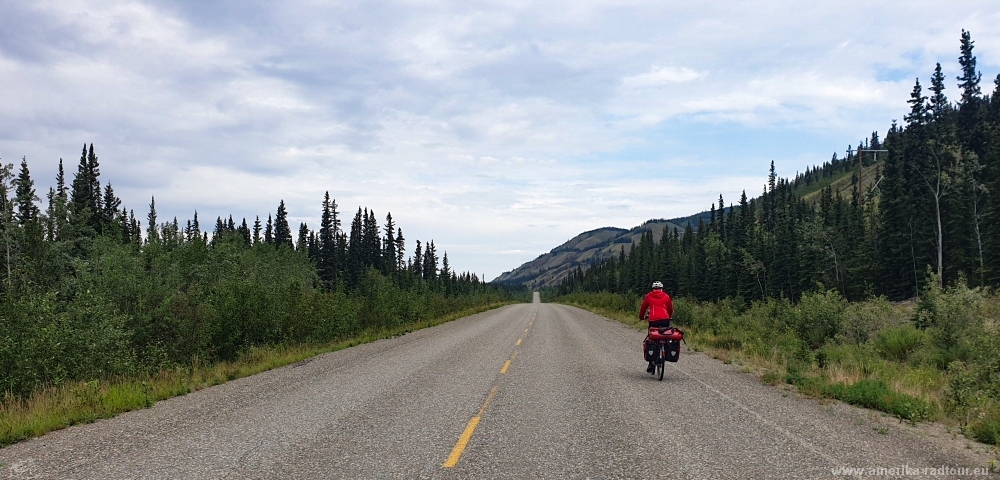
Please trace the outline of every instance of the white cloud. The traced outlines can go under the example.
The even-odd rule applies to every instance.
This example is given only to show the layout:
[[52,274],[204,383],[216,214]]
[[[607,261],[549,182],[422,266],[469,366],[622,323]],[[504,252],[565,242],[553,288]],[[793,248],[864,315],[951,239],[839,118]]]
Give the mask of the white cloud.
[[671,84],[690,82],[706,75],[702,72],[697,72],[691,69],[684,67],[679,68],[673,67],[662,68],[658,67],[654,67],[650,72],[627,77],[622,80],[623,85],[630,87],[659,87]]
[[[94,142],[105,179],[112,181],[128,207],[143,211],[154,194],[162,217],[188,217],[196,207],[207,225],[216,215],[265,216],[284,198],[294,220],[316,224],[322,193],[328,189],[348,216],[361,204],[393,215],[410,241],[432,239],[446,247],[454,267],[497,275],[585,230],[610,225],[629,227],[649,218],[687,215],[705,208],[721,194],[734,201],[743,188],[755,195],[772,158],[783,172],[828,160],[829,154],[902,116],[914,77],[927,78],[939,60],[950,80],[956,75],[959,29],[972,30],[986,91],[1000,64],[1000,9],[992,2],[970,2],[959,9],[945,3],[872,4],[868,2],[805,5],[749,1],[682,4],[639,2],[286,2],[249,6],[214,2],[64,0],[0,5],[0,149],[5,161],[27,156],[40,189],[48,187],[60,156],[72,173],[81,143]],[[947,95],[959,96],[951,81]]]

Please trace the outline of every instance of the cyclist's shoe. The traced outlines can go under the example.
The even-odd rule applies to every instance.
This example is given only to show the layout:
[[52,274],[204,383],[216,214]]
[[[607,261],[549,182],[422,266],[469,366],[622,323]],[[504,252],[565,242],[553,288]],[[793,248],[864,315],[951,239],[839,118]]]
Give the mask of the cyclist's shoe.
[[654,373],[655,371],[655,366],[654,362],[649,362],[647,369],[647,373]]

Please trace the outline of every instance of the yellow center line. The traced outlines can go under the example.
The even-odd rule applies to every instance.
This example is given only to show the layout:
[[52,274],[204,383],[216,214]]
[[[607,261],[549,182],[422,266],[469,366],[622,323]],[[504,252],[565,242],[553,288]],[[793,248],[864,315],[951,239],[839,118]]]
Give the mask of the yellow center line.
[[478,424],[483,414],[491,401],[497,392],[498,386],[495,385],[491,391],[477,415],[470,420],[455,446],[446,461],[442,466],[445,468],[451,468],[455,466],[459,460]]
[[[476,416],[471,418],[456,444],[447,459],[441,466],[445,468],[453,468],[458,462],[480,421],[482,416],[490,403],[498,391],[499,385],[495,385]],[[510,359],[506,360],[499,374],[505,374],[509,368],[512,361],[518,356],[519,351],[516,348]],[[530,327],[533,322],[534,318],[529,323],[529,328],[524,329],[524,333],[528,333]],[[519,338],[516,343],[517,347],[521,345],[523,338]]]
[[519,352],[520,351],[516,350],[515,351],[511,357],[511,358],[506,361],[500,372],[501,374],[505,374],[509,367],[511,363],[517,356]]

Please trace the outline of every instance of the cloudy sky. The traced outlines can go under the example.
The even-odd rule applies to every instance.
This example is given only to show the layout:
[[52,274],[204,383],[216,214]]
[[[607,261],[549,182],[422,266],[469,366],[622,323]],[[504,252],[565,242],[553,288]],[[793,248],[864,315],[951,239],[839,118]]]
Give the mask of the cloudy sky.
[[265,217],[284,198],[293,221],[317,226],[323,192],[329,190],[348,220],[360,205],[373,209],[381,220],[390,211],[409,241],[434,239],[456,268],[496,277],[583,231],[604,226],[632,227],[647,219],[685,216],[706,209],[720,194],[734,202],[742,189],[758,195],[773,159],[780,175],[793,175],[902,118],[915,77],[925,84],[937,61],[949,77],[947,94],[955,100],[960,29],[971,30],[986,92],[1000,69],[1000,9],[995,2],[746,2],[412,1],[408,2],[246,1],[0,1],[0,157],[8,164],[26,156],[41,197],[53,183],[59,157],[74,172],[82,144],[94,143],[103,178],[143,220],[152,195],[162,218],[177,216],[182,223],[197,209],[204,224],[218,216]]

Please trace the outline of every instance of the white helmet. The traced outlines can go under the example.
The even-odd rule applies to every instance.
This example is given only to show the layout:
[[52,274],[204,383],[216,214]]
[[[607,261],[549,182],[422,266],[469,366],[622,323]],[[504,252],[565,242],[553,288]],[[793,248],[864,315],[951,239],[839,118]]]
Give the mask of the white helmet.
[[652,285],[652,288],[655,289],[663,289],[663,284],[659,281],[654,281]]

